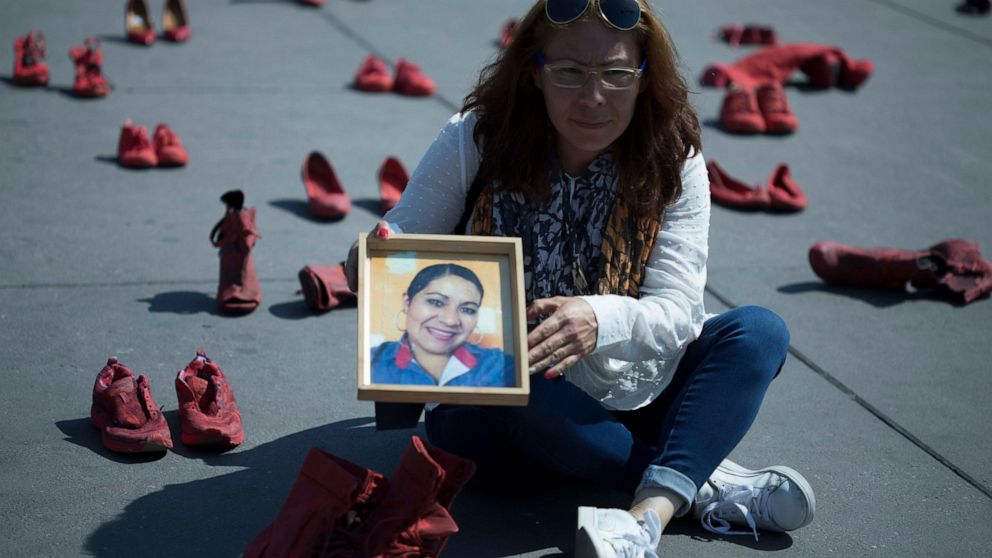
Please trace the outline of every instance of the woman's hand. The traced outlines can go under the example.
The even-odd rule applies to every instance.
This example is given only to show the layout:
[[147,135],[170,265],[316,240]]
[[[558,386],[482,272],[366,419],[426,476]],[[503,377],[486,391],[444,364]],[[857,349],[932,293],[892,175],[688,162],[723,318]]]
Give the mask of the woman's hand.
[[526,309],[527,320],[533,320],[542,315],[551,315],[528,334],[528,355],[531,373],[544,370],[546,379],[562,375],[568,368],[593,351],[596,345],[598,332],[598,323],[592,307],[583,299],[576,297],[554,297],[534,300]]
[[[357,243],[349,250],[344,270],[349,289],[353,292],[358,292],[358,248]],[[388,239],[392,231],[390,229],[386,221],[380,219],[369,234],[382,240]]]

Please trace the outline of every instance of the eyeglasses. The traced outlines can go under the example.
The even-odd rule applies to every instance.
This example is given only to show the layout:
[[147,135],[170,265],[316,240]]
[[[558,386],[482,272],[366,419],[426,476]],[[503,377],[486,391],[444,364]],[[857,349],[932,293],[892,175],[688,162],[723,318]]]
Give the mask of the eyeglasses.
[[538,64],[554,85],[565,88],[580,88],[586,84],[590,76],[596,76],[604,88],[616,90],[628,89],[634,86],[643,73],[646,67],[647,59],[644,59],[638,68],[622,67],[613,67],[596,70],[590,70],[583,67],[571,64],[547,64],[542,53],[538,52],[537,57]]
[[545,0],[545,11],[549,20],[557,24],[567,24],[579,18],[588,10],[591,3],[595,1],[598,7],[600,14],[607,23],[617,29],[626,31],[634,28],[639,21],[641,12],[639,4],[636,0]]

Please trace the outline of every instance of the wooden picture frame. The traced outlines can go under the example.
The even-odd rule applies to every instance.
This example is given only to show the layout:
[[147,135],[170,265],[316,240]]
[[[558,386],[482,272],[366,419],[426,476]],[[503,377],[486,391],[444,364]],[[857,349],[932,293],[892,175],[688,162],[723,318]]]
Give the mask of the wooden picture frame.
[[[385,241],[362,233],[358,243],[358,399],[382,402],[526,406],[529,393],[522,249],[520,239],[482,236],[394,234]],[[407,291],[417,289],[413,297],[407,297]]]

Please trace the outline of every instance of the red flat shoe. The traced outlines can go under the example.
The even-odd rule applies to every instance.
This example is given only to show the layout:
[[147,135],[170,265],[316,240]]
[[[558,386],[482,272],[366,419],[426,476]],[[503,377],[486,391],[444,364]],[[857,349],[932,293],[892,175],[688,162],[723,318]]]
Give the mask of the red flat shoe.
[[102,51],[98,40],[94,37],[86,37],[83,45],[77,45],[70,48],[69,55],[75,65],[75,77],[72,91],[75,96],[85,98],[105,97],[110,91],[110,85],[102,71]]
[[765,121],[760,111],[754,90],[731,86],[727,91],[721,107],[720,116],[721,127],[728,132],[738,134],[753,134],[766,132]]
[[384,92],[391,91],[394,87],[395,82],[393,77],[390,73],[388,65],[382,60],[371,54],[368,54],[357,71],[354,78],[354,85],[356,89],[367,92]]
[[188,154],[176,133],[164,123],[160,123],[156,127],[154,134],[154,150],[160,166],[166,167],[185,166],[188,161]]
[[126,453],[163,452],[173,447],[169,426],[152,396],[150,383],[144,374],[135,379],[133,372],[119,363],[115,357],[111,357],[104,368],[99,372],[93,388],[91,412],[91,423],[100,431],[103,445],[112,451]]
[[129,118],[123,124],[119,138],[118,149],[118,163],[124,167],[138,169],[155,167],[158,163],[158,159],[148,136],[147,129],[143,126],[134,125]]
[[153,24],[148,6],[145,0],[128,0],[125,13],[125,27],[127,40],[133,43],[148,46],[155,42],[155,33]]
[[14,69],[12,79],[13,84],[21,86],[45,86],[49,81],[49,71],[45,62],[46,44],[42,32],[35,30],[22,37],[17,37],[14,42]]
[[409,180],[409,176],[406,170],[398,159],[394,157],[389,157],[381,164],[378,174],[378,178],[381,201],[381,209],[384,214],[392,209],[398,202]]
[[217,299],[218,305],[221,311],[232,314],[246,314],[252,312],[260,304],[262,296],[251,251],[256,241],[260,236],[255,227],[255,208],[243,208],[244,194],[239,190],[230,190],[220,197],[227,207],[225,215],[214,227],[210,234],[211,243],[220,249],[220,274]]
[[756,92],[757,102],[765,123],[765,132],[771,134],[787,134],[792,133],[798,128],[799,122],[789,106],[785,92],[781,85],[774,83],[768,83],[759,87]]
[[769,192],[762,186],[753,188],[727,174],[716,162],[711,160],[707,164],[707,170],[709,175],[711,199],[717,204],[734,209],[750,211],[766,209],[770,206]]
[[500,30],[499,41],[501,48],[506,48],[511,44],[518,25],[518,20],[515,18],[509,18],[503,25]]
[[396,65],[395,91],[402,94],[410,96],[428,96],[433,95],[436,90],[436,86],[435,82],[425,75],[422,71],[420,67],[404,59],[398,59]]
[[184,42],[190,39],[191,35],[191,31],[187,9],[184,0],[166,0],[164,5],[162,22],[163,26],[163,36],[168,40],[174,42]]
[[303,182],[307,193],[309,210],[314,217],[320,219],[341,219],[350,212],[351,206],[350,198],[341,185],[334,171],[329,162],[321,153],[314,151],[309,154],[305,160],[301,172]]
[[175,381],[181,424],[181,439],[184,445],[235,446],[243,442],[244,435],[241,415],[231,386],[222,370],[206,356],[204,350],[199,349],[195,358],[184,369],[179,372]]
[[335,265],[307,265],[299,271],[298,275],[306,303],[312,309],[318,311],[326,311],[341,306],[353,306],[357,301],[356,294],[349,290],[344,272],[343,264]]
[[785,212],[798,212],[805,208],[808,203],[807,197],[801,186],[792,179],[788,165],[783,163],[777,166],[770,177],[767,186],[770,199],[770,209]]

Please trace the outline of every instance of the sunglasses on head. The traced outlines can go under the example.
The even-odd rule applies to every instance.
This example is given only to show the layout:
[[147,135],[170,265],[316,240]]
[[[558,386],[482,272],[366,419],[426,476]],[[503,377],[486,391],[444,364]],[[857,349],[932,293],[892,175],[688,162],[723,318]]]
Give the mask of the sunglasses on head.
[[[600,14],[609,25],[619,30],[631,30],[636,26],[640,18],[641,11],[637,0],[596,0]],[[545,0],[545,11],[549,20],[557,24],[567,24],[581,17],[587,11],[594,0]]]

